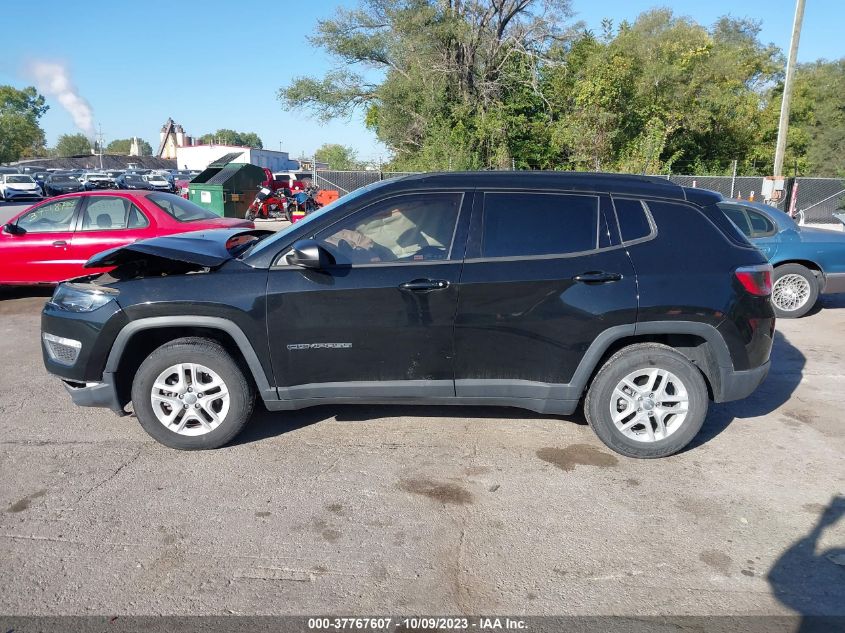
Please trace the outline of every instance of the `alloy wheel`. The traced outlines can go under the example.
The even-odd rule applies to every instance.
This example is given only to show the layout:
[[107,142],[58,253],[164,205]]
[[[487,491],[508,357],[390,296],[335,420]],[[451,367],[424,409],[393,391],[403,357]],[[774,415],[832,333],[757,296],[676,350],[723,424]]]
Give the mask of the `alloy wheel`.
[[678,430],[686,419],[689,411],[689,395],[684,384],[675,374],[663,369],[648,367],[630,373],[622,379],[614,389],[610,404],[610,413],[614,424],[619,431],[628,438],[642,442],[654,442],[665,439]]
[[225,383],[216,372],[203,365],[194,363],[180,363],[169,367],[160,373],[154,382],[151,392],[151,401],[154,413],[159,422],[168,429],[180,435],[189,436],[203,435],[212,431],[224,421],[229,410],[230,402],[229,392]]

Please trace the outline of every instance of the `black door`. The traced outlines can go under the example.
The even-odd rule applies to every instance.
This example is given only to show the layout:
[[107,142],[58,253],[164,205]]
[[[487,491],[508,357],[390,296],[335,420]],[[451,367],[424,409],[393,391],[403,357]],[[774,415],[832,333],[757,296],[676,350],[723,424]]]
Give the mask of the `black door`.
[[[320,272],[288,265],[284,253],[268,274],[268,331],[274,370],[281,398],[413,398],[454,396],[453,369],[453,331],[459,281],[467,230],[457,228],[468,223],[472,195],[464,196],[463,191],[400,195],[379,201],[319,231],[314,238],[336,258],[338,264]],[[462,212],[465,196],[467,209]]]
[[[459,397],[510,398],[568,401],[580,397],[569,384],[587,348],[604,330],[619,325],[631,325],[636,322],[636,282],[632,265],[619,239],[608,197],[592,194],[511,192],[489,192],[477,196],[461,283],[455,335],[456,357],[456,392]],[[605,217],[613,218],[610,226]]]

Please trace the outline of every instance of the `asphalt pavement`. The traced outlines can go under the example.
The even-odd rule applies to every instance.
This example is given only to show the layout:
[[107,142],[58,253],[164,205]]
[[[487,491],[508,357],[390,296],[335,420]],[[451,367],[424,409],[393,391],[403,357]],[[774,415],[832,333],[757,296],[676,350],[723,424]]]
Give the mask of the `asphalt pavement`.
[[336,406],[273,414],[260,410],[235,444],[212,452],[177,452],[151,441],[133,417],[74,407],[59,381],[44,372],[39,352],[39,311],[50,291],[0,290],[0,510],[0,614],[491,614],[744,615],[845,613],[845,431],[841,414],[845,380],[845,296],[823,298],[823,309],[797,321],[779,321],[771,375],[756,393],[745,401],[712,406],[702,433],[687,450],[670,458],[646,461],[624,458],[605,449],[578,415],[567,419],[513,409],[392,406]]

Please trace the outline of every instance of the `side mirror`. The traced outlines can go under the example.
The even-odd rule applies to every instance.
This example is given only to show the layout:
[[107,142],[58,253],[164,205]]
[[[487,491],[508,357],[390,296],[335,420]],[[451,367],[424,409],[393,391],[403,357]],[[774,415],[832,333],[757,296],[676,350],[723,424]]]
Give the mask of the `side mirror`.
[[292,251],[288,254],[287,259],[288,263],[292,265],[300,266],[311,269],[325,269],[335,264],[336,260],[328,251],[319,245],[315,240],[305,239],[294,243],[292,247]]
[[26,234],[26,230],[20,227],[14,223],[6,223],[3,228],[6,232],[12,235],[16,235],[17,236]]

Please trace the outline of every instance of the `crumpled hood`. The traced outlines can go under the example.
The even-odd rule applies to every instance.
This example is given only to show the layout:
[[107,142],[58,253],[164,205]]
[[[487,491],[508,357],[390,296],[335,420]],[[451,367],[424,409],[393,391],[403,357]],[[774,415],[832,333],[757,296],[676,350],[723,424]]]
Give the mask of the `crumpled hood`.
[[177,262],[212,268],[217,267],[233,257],[226,246],[232,238],[253,235],[259,237],[272,233],[272,231],[240,228],[226,229],[222,228],[196,231],[142,240],[123,246],[104,251],[94,256],[85,263],[85,268],[98,268],[115,266],[151,258]]

